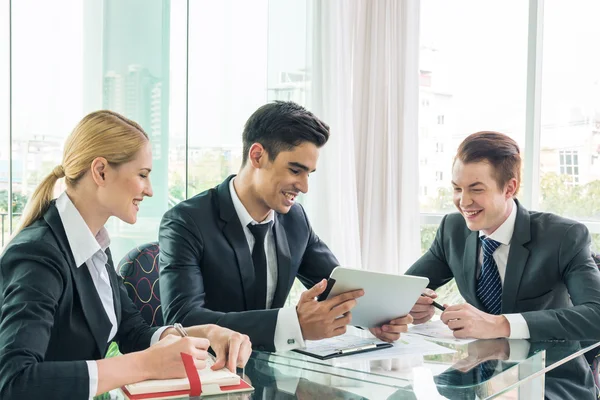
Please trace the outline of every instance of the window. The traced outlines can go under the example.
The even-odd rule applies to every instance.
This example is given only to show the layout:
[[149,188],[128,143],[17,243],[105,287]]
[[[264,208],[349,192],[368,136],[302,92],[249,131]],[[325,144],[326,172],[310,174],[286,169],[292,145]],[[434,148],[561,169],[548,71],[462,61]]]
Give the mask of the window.
[[[540,156],[540,188],[539,209],[583,221],[600,221],[600,203],[594,200],[600,198],[600,164],[597,160],[600,153],[600,123],[600,109],[598,101],[600,97],[600,55],[590,50],[600,35],[600,28],[594,18],[600,11],[600,3],[590,0],[567,4],[559,2],[546,2],[544,8],[541,111]],[[587,224],[593,234],[600,234],[600,224]]]
[[567,175],[567,183],[576,184],[579,182],[579,168],[578,155],[577,151],[566,151],[563,150],[559,151],[560,165],[560,175]]
[[[84,114],[84,108],[89,99],[84,96],[84,61],[85,57],[83,28],[84,10],[90,3],[74,0],[60,0],[50,3],[37,0],[11,1],[12,77],[12,153],[8,155],[8,146],[0,146],[0,162],[0,168],[5,168],[7,179],[9,162],[12,166],[12,200],[3,213],[12,209],[14,229],[28,199],[37,185],[61,161],[63,141]],[[6,90],[0,90],[0,115],[6,115],[6,119],[0,118],[4,123],[0,131],[0,139],[8,140],[8,117],[9,104]],[[8,26],[1,21],[0,49],[8,49]],[[8,72],[8,53],[0,54],[0,71]],[[0,14],[3,18],[9,18],[6,1],[1,6]],[[0,88],[8,87],[7,75],[1,75]],[[8,217],[2,217],[5,236],[8,232]],[[7,197],[9,179],[0,181]],[[63,21],[58,25],[54,22],[58,20]],[[4,236],[4,245],[9,237]]]
[[[473,0],[458,2],[447,2],[432,0],[421,0],[419,80],[419,96],[421,100],[419,119],[419,186],[428,188],[427,195],[420,195],[420,209],[422,213],[446,213],[454,210],[450,182],[452,161],[459,143],[469,134],[483,130],[498,130],[510,135],[523,145],[524,138],[526,87],[528,2],[480,2]],[[501,59],[512,61],[508,63],[488,62]],[[506,21],[511,21],[511,29],[506,29]],[[428,166],[422,161],[430,157]],[[428,107],[424,107],[423,100],[428,100]]]
[[9,146],[9,104],[10,100],[9,81],[9,67],[10,63],[9,56],[9,2],[3,2],[0,6],[0,252],[3,247],[5,241],[9,236],[9,209],[10,205],[9,196],[9,165],[10,161]]
[[[437,143],[442,141],[448,146],[444,150],[452,157],[457,145],[466,135],[481,130],[497,130],[508,134],[518,141],[527,164],[526,154],[533,154],[540,162],[523,175],[522,188],[532,190],[534,195],[522,200],[528,208],[555,213],[580,220],[588,226],[592,235],[594,248],[600,249],[600,203],[594,200],[600,198],[600,110],[597,100],[600,96],[600,54],[589,50],[595,46],[594,40],[600,35],[600,26],[593,20],[600,10],[600,4],[591,0],[578,2],[575,6],[554,2],[544,4],[542,52],[537,55],[535,46],[527,47],[529,21],[535,21],[536,15],[528,16],[527,2],[486,2],[485,7],[474,1],[448,4],[431,0],[423,0],[421,12],[420,98],[430,98],[433,115],[452,117],[442,130],[437,117],[432,121],[429,114],[421,113],[419,122],[420,160],[435,152]],[[525,139],[525,98],[522,88],[529,87],[526,74],[528,52],[544,62],[536,71],[541,77],[541,96],[528,88],[534,107],[541,107],[541,119],[536,121],[534,114],[528,116],[540,133],[539,143],[531,130]],[[431,225],[440,220],[442,213],[451,211],[451,191],[444,186],[429,191],[429,196],[420,196],[422,220],[429,227],[421,232],[429,232]],[[434,188],[440,170],[450,171],[451,162],[446,161],[435,169],[420,162],[420,186]],[[512,59],[512,63],[499,68],[482,61],[481,55],[487,53],[494,59]],[[510,32],[502,31],[501,26],[507,20],[515,21]],[[430,163],[441,162],[447,156],[442,154]],[[500,24],[495,28],[484,28],[484,24]],[[432,237],[423,233],[422,238],[428,242]],[[423,127],[429,127],[428,136],[423,135]],[[427,80],[423,80],[423,71],[427,71]],[[465,21],[475,21],[475,26]]]
[[241,134],[246,119],[267,100],[267,47],[268,1],[241,2],[229,0],[214,2],[190,2],[189,51],[189,115],[187,196],[191,197],[222,182],[227,176],[238,171],[242,158]]

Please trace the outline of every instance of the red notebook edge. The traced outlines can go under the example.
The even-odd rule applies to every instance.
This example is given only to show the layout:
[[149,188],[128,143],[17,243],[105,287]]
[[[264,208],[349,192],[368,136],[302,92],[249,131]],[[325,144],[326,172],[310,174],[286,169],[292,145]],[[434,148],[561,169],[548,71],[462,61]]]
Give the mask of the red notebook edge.
[[[131,400],[144,400],[149,399],[172,398],[184,396],[190,396],[190,390],[174,391],[166,392],[150,393],[140,394],[134,395],[130,394],[124,386],[120,388],[124,394]],[[240,379],[240,384],[236,385],[224,386],[220,387],[220,391],[224,393],[228,392],[249,391],[254,389],[252,386],[242,379]]]
[[[125,386],[121,386],[121,391],[131,400],[160,399],[181,397],[182,396],[191,396],[195,397],[203,394],[201,381],[191,355],[184,353],[180,353],[185,369],[188,380],[190,384],[190,389],[188,390],[171,391],[167,392],[145,393],[133,395],[127,390]],[[213,393],[206,393],[206,395],[218,394],[231,391],[235,392],[240,391],[253,390],[253,387],[242,379],[240,379],[240,385],[221,386],[219,392]]]

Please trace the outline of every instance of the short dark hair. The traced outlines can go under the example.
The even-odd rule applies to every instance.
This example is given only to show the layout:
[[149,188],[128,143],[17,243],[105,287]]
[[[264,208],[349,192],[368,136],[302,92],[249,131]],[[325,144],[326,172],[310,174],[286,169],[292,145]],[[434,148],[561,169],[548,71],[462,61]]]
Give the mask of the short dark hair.
[[243,133],[243,152],[242,166],[246,164],[250,147],[255,143],[260,143],[266,150],[271,161],[275,159],[280,152],[289,151],[304,142],[310,142],[320,148],[329,140],[329,126],[303,107],[291,101],[276,101],[264,105],[257,109],[246,122]]
[[518,181],[515,195],[517,194],[521,180],[521,157],[519,147],[515,140],[504,134],[491,131],[482,131],[470,135],[460,144],[454,161],[459,160],[465,164],[484,161],[489,163],[494,169],[494,177],[499,187],[504,188],[508,181],[514,178]]

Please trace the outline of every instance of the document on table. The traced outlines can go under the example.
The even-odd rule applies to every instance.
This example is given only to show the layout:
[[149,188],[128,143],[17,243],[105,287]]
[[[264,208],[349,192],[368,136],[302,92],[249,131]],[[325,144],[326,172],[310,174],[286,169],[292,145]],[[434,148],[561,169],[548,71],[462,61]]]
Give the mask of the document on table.
[[367,361],[392,359],[416,355],[421,356],[456,353],[456,350],[441,346],[433,342],[428,341],[421,337],[402,334],[401,338],[398,341],[394,342],[392,347],[374,352],[368,353],[357,354],[333,360],[333,365],[340,365],[360,361]]
[[392,345],[372,337],[367,338],[346,334],[341,336],[315,341],[305,340],[306,348],[292,350],[296,352],[324,360],[332,358],[367,352],[376,351],[391,347]]
[[440,320],[432,321],[422,324],[412,326],[408,329],[408,333],[427,337],[434,339],[439,342],[457,344],[466,344],[474,341],[478,339],[459,339],[454,337],[453,332]]

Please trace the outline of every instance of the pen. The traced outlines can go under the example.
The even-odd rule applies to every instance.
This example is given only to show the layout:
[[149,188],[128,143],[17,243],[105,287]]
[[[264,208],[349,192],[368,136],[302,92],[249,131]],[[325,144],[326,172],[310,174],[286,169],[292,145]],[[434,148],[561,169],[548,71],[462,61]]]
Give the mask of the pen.
[[184,327],[179,323],[175,323],[173,327],[180,335],[180,336],[184,337],[188,336],[188,334]]
[[[444,307],[438,303],[434,301],[433,301],[432,305],[436,308],[442,311],[444,311],[446,310],[445,307]],[[430,296],[424,295],[426,294],[422,294],[420,295],[424,297],[428,297]]]
[[[176,331],[183,337],[187,337],[189,335],[188,334],[184,327],[179,323],[175,323],[173,326]],[[208,353],[208,357],[213,363],[217,361],[216,360],[214,356],[212,354]],[[245,367],[243,370],[243,374],[245,371]]]
[[377,348],[376,344],[372,344],[368,345],[351,348],[343,349],[338,350],[338,354],[343,354],[347,353],[356,352],[369,349]]

